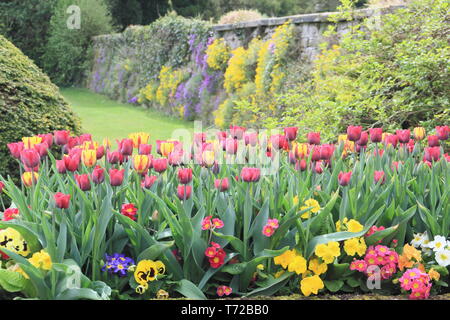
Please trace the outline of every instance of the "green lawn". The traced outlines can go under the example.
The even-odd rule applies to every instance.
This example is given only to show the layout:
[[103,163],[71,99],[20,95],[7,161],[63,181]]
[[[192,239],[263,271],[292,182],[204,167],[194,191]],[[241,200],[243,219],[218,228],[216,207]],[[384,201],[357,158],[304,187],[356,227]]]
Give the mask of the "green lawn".
[[180,134],[172,135],[176,129],[186,129],[192,136],[193,128],[193,122],[184,121],[164,115],[156,111],[128,104],[121,103],[111,100],[105,96],[93,93],[86,89],[74,88],[61,89],[61,93],[66,99],[72,107],[74,111],[82,120],[83,132],[92,134],[94,140],[101,142],[106,136],[113,142],[117,139],[126,138],[129,133],[138,132],[146,132],[150,134],[150,143],[154,143],[156,139],[182,138]]

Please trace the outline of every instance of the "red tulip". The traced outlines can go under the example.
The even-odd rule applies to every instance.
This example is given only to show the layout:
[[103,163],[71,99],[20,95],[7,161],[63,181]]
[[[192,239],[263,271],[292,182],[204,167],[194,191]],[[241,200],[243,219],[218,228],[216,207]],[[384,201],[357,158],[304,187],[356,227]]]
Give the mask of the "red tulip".
[[46,133],[48,134],[39,134],[38,137],[41,137],[43,142],[47,143],[48,147],[50,148],[53,144],[53,135],[50,133]]
[[284,135],[279,134],[275,134],[270,137],[270,141],[272,146],[275,150],[284,149],[282,150],[287,150],[289,149],[289,145],[288,141]]
[[319,161],[321,158],[321,146],[319,145],[317,145],[313,147],[312,148],[310,151],[312,153],[311,158],[312,161]]
[[292,141],[296,139],[298,131],[298,127],[286,127],[285,129],[284,127],[284,132],[285,136],[288,141]]
[[260,177],[260,169],[258,168],[243,167],[241,171],[241,177],[243,181],[248,182],[255,182],[259,181]]
[[102,146],[98,146],[96,150],[96,156],[97,160],[100,160],[105,154],[105,148],[102,144]]
[[221,192],[227,191],[229,188],[229,183],[228,178],[225,178],[221,179],[215,179],[214,185],[216,189],[217,189]]
[[436,136],[437,136],[439,140],[446,140],[449,138],[450,130],[449,126],[437,126],[435,127],[436,131]]
[[309,132],[307,135],[307,142],[310,144],[319,145],[320,143],[320,132]]
[[206,133],[200,132],[202,133],[194,133],[194,143],[198,145],[200,145],[205,142],[206,142]]
[[111,186],[119,186],[123,183],[124,175],[124,169],[120,170],[116,169],[110,169],[109,172],[110,178],[110,182]]
[[20,157],[21,151],[24,150],[24,146],[23,142],[16,142],[18,143],[13,143],[7,144],[8,147],[12,156],[17,159],[21,158]]
[[66,170],[73,172],[77,170],[79,166],[81,158],[82,157],[76,154],[75,154],[73,155],[67,155],[63,158]]
[[66,168],[64,159],[62,160],[56,160],[56,166],[58,173],[62,174],[66,173]]
[[174,166],[178,166],[184,163],[183,158],[184,154],[183,152],[175,151],[176,152],[171,152],[168,156],[168,161],[169,165]]
[[392,169],[394,170],[398,170],[400,162],[394,161],[392,163]]
[[86,141],[92,141],[92,135],[87,133],[86,133],[84,134],[83,134],[78,137],[80,145],[84,143]]
[[436,147],[440,145],[439,141],[439,137],[435,135],[431,135],[427,137],[428,142],[428,146],[431,147]]
[[446,154],[445,152],[444,157],[448,163],[449,161],[450,163],[450,156],[447,152]]
[[423,163],[429,167],[430,168],[432,168],[432,163],[431,162],[424,159],[423,162]]
[[393,134],[389,135],[386,135],[385,137],[385,141],[386,145],[391,145],[395,148],[397,146],[398,142],[398,136]]
[[160,158],[156,159],[153,159],[152,164],[153,168],[156,172],[161,173],[167,170],[168,163],[168,159],[166,158]]
[[111,164],[119,164],[123,163],[123,155],[118,151],[112,151],[114,152],[107,151],[107,161]]
[[330,160],[333,154],[335,149],[334,145],[328,144],[324,144],[320,146],[320,159],[325,160]]
[[218,131],[216,134],[218,140],[220,141],[227,138],[227,132],[225,131]]
[[370,137],[371,141],[374,143],[378,143],[382,141],[382,136],[383,132],[382,128],[371,128],[373,129],[369,129]]
[[141,187],[146,189],[150,189],[157,179],[159,177],[152,175],[151,176],[145,175],[142,180],[141,183]]
[[226,138],[226,153],[229,154],[236,154],[238,149],[238,140],[232,138],[228,138],[227,140]]
[[343,186],[347,186],[350,182],[351,177],[352,175],[352,171],[347,172],[343,172],[341,171],[338,175],[338,180],[340,185]]
[[187,185],[179,185],[177,189],[177,195],[180,200],[190,199],[192,189],[191,186]]
[[5,185],[1,180],[0,183],[0,192],[1,194],[3,190],[5,186]]
[[118,145],[118,149],[120,153],[124,156],[128,156],[132,155],[133,151],[133,140],[131,139],[122,139],[121,141],[117,140]]
[[239,140],[243,138],[243,135],[246,129],[245,127],[235,126],[231,126],[230,124],[230,133],[231,137],[232,137]]
[[191,182],[192,180],[192,169],[190,168],[185,168],[181,169],[181,167],[178,171],[178,178],[180,183],[183,184],[187,184]]
[[367,146],[366,145],[362,145],[356,144],[356,152],[360,153],[362,149],[363,150],[366,150]]
[[295,164],[297,161],[296,155],[294,150],[293,150],[291,151],[290,151],[288,155],[289,161],[291,164]]
[[60,131],[56,131],[54,132],[54,136],[55,144],[59,146],[65,145],[68,143],[69,139],[70,131],[62,130]]
[[104,172],[105,174],[105,169],[97,165],[94,169],[92,173],[92,180],[95,184],[99,184],[103,182],[105,177]]
[[149,155],[151,153],[152,149],[152,145],[148,144],[140,144],[138,150],[138,154],[141,155]]
[[366,146],[368,142],[368,134],[365,130],[364,132],[362,132],[360,137],[359,140],[356,141],[356,144],[360,146]]
[[249,132],[244,134],[244,140],[246,145],[251,145],[253,147],[257,145],[258,141],[258,133],[254,132]]
[[60,192],[59,192],[54,195],[54,199],[56,204],[56,207],[62,209],[68,209],[71,195],[69,194],[64,194]]
[[441,155],[441,151],[439,146],[438,148],[437,146],[435,147],[429,147],[425,148],[425,158],[426,160],[431,162],[434,161],[439,161]]
[[66,146],[68,150],[72,149],[76,146],[77,146],[81,145],[80,138],[78,137],[69,137]]
[[347,131],[347,136],[348,140],[356,142],[357,141],[360,139],[362,130],[362,126],[348,126]]
[[319,174],[323,173],[323,165],[322,161],[318,160],[320,161],[316,161],[315,166],[315,171],[318,175]]
[[374,179],[375,183],[378,183],[381,179],[381,184],[384,184],[385,180],[385,175],[384,171],[375,171],[374,174]]
[[75,174],[75,179],[79,187],[82,191],[87,191],[91,189],[91,186],[88,174],[84,174],[80,175]]
[[34,149],[23,149],[20,154],[20,158],[23,164],[28,167],[33,168],[39,165],[40,161],[40,156],[38,152]]
[[307,163],[305,159],[301,159],[300,161],[297,161],[295,169],[298,170],[305,171],[307,168]]
[[47,143],[46,142],[42,142],[44,143],[41,143],[34,145],[34,149],[38,152],[41,158],[47,156],[48,154],[48,149],[49,147]]
[[400,143],[408,143],[411,137],[410,130],[396,130],[396,134],[398,138]]
[[29,167],[25,165],[24,166],[24,171],[26,172],[30,172],[35,171],[33,172],[38,172],[39,170],[40,165],[39,164],[35,167]]

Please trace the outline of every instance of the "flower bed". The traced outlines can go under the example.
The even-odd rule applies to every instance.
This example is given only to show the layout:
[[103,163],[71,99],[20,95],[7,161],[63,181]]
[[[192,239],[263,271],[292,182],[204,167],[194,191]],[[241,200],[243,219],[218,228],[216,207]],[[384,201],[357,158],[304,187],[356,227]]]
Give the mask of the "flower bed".
[[[297,128],[285,128],[283,133],[256,132],[233,126],[227,131],[195,134],[191,145],[174,140],[158,141],[152,147],[147,133],[136,133],[118,142],[115,150],[106,138],[102,144],[93,141],[88,133],[72,138],[67,130],[25,138],[8,146],[22,173],[22,185],[16,186],[10,178],[0,177],[0,195],[11,199],[14,207],[4,208],[0,228],[0,245],[3,261],[0,271],[0,287],[14,296],[47,299],[138,299],[184,297],[198,299],[224,297],[249,297],[299,294],[308,297],[324,293],[354,294],[373,292],[384,295],[400,294],[411,299],[423,299],[448,291],[450,256],[449,228],[450,224],[450,157],[446,152],[450,129],[446,126],[436,128],[436,133],[426,137],[423,128],[384,133],[381,128],[364,131],[358,126],[349,126],[346,135],[339,135],[337,143],[321,144],[320,133],[309,133],[305,139],[297,136]],[[65,155],[57,160],[49,150],[55,143]]]

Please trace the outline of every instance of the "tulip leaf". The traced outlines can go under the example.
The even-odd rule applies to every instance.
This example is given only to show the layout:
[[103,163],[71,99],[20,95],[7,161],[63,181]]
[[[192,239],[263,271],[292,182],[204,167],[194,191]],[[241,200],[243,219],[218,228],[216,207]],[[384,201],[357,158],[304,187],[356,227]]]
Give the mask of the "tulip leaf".
[[24,289],[27,281],[25,277],[21,274],[19,272],[2,269],[0,269],[0,287],[9,292],[18,292]]
[[174,241],[169,241],[171,242],[160,242],[153,245],[146,249],[142,252],[139,255],[136,262],[138,262],[145,259],[146,260],[155,260],[159,258],[165,251],[166,250],[170,248],[174,245]]
[[283,288],[289,279],[295,273],[288,272],[284,272],[281,276],[277,278],[271,277],[268,279],[260,283],[261,287],[254,290],[244,295],[245,297],[258,296],[256,295],[263,296],[272,296],[282,288]]
[[239,263],[229,264],[224,267],[223,267],[221,271],[224,272],[234,275],[237,275],[243,273],[247,265],[246,261],[242,263]]
[[186,279],[183,279],[178,282],[178,284],[175,288],[175,290],[184,296],[189,299],[200,300],[204,300],[208,299],[206,297],[200,289],[194,284],[190,281]]

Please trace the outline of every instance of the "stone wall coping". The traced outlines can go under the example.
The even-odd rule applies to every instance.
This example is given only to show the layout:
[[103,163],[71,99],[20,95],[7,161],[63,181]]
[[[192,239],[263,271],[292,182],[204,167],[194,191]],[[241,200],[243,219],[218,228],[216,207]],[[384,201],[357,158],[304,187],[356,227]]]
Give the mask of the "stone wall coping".
[[[255,28],[269,26],[281,25],[290,19],[293,24],[312,23],[329,22],[329,18],[333,15],[337,14],[337,12],[324,12],[322,13],[318,13],[304,14],[281,17],[269,18],[245,22],[231,24],[215,25],[213,26],[213,30],[217,32],[230,31],[237,29],[251,28]],[[381,13],[386,13],[405,7],[402,5],[396,5],[398,6],[393,6],[378,8],[369,8],[354,10],[353,15],[355,19],[362,19],[374,15],[378,11]],[[346,19],[341,19],[338,21],[342,21]]]

